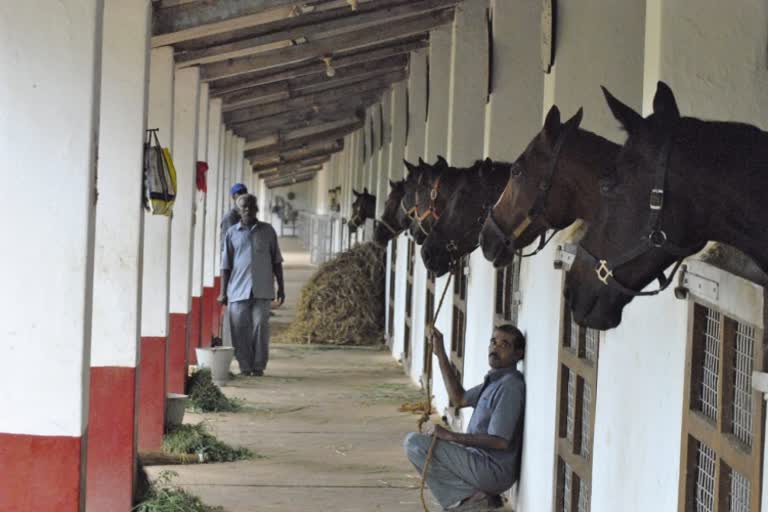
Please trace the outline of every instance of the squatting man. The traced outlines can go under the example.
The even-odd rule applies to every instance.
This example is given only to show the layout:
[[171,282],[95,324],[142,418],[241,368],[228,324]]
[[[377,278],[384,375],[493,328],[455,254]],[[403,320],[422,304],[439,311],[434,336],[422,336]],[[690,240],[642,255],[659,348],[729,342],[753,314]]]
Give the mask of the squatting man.
[[226,305],[235,355],[242,375],[251,376],[262,376],[269,358],[269,316],[272,302],[275,297],[275,280],[277,284],[277,300],[280,305],[285,299],[282,258],[275,230],[270,224],[258,220],[256,216],[258,211],[256,197],[247,193],[237,197],[236,204],[240,214],[240,220],[229,228],[224,237],[221,267],[222,281],[219,302]]
[[433,436],[438,437],[426,475],[426,485],[445,511],[482,511],[496,508],[503,504],[499,494],[510,488],[518,480],[521,449],[525,394],[524,378],[515,366],[524,357],[525,337],[516,327],[508,324],[496,327],[488,349],[488,363],[491,368],[482,383],[465,391],[453,369],[444,347],[442,333],[434,328],[429,341],[437,358],[451,403],[458,408],[474,407],[466,433],[453,432],[436,424],[425,434],[411,433],[406,436],[404,444],[407,457],[421,474]]

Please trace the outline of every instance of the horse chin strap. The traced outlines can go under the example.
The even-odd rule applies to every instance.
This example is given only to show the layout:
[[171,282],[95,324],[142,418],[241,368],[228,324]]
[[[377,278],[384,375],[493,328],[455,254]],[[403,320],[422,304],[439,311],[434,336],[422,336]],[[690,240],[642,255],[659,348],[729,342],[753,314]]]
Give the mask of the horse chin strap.
[[[585,257],[593,266],[597,279],[604,285],[615,289],[626,295],[633,296],[650,296],[655,295],[663,291],[669,286],[685,257],[696,252],[702,247],[701,243],[688,247],[684,247],[670,241],[662,227],[662,219],[671,145],[671,141],[667,138],[662,150],[654,179],[654,183],[650,193],[649,204],[650,213],[647,225],[648,234],[642,238],[638,245],[618,258],[611,265],[606,259],[599,259],[592,254],[581,244],[579,246]],[[660,249],[677,258],[669,276],[665,275],[664,270],[660,271],[655,277],[659,282],[659,288],[651,291],[640,291],[631,289],[616,280],[614,273],[616,269],[638,258],[654,249]]]
[[397,236],[399,233],[399,231],[395,230],[392,226],[382,219],[375,219],[374,221],[377,225],[381,225],[385,227],[393,236]]

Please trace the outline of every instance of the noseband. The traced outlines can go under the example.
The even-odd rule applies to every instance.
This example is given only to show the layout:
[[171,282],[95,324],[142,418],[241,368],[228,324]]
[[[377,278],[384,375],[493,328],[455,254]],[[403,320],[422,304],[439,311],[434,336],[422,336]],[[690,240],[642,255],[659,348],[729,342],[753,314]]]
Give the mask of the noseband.
[[432,216],[436,223],[440,218],[436,204],[439,192],[441,176],[438,175],[430,192],[430,205],[424,212],[420,214],[418,208],[418,190],[415,191],[415,205],[408,210],[401,200],[400,206],[402,210],[408,218],[415,222],[425,236],[429,236],[430,233],[424,228],[423,221]]
[[[700,249],[701,244],[685,247],[679,245],[669,240],[662,226],[665,192],[671,149],[671,142],[667,138],[661,152],[649,198],[649,206],[650,212],[645,233],[637,246],[621,255],[611,264],[605,259],[598,259],[581,244],[575,250],[581,250],[587,260],[593,267],[598,280],[604,285],[615,289],[629,296],[650,296],[658,294],[667,288],[672,281],[684,258]],[[656,278],[659,282],[659,288],[651,291],[640,291],[631,289],[616,280],[613,271],[655,249],[660,249],[677,258],[669,277],[665,275],[664,270],[660,271]]]
[[556,141],[552,159],[549,166],[547,177],[538,184],[539,192],[532,206],[524,218],[512,231],[511,235],[506,235],[500,227],[491,210],[488,216],[489,225],[497,237],[501,238],[506,247],[512,247],[532,224],[537,223],[542,225],[547,229],[540,235],[538,247],[533,252],[526,254],[521,254],[521,257],[530,257],[539,253],[549,242],[559,230],[554,230],[548,238],[545,231],[552,229],[546,218],[546,209],[549,195],[556,172],[559,159],[568,136],[577,129],[577,124],[567,126]]

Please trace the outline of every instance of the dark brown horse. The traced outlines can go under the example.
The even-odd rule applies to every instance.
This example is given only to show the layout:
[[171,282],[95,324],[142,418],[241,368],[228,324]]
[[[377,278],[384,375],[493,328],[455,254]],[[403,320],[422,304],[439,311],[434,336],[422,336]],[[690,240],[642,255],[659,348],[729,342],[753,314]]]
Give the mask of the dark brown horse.
[[515,252],[539,240],[539,249],[544,245],[546,232],[550,229],[559,230],[567,227],[579,219],[590,221],[594,218],[599,203],[598,180],[614,162],[620,146],[588,131],[578,128],[582,118],[581,108],[567,123],[561,123],[559,109],[554,105],[548,113],[543,127],[512,166],[507,186],[493,209],[486,219],[480,235],[480,242],[485,257],[497,267],[502,267],[511,263]]
[[376,221],[376,225],[374,231],[374,242],[381,246],[385,246],[391,240],[410,227],[411,219],[405,212],[401,206],[402,201],[406,191],[406,179],[395,182],[390,180],[390,192],[386,200],[383,213]]
[[376,202],[376,196],[369,193],[367,188],[364,188],[364,192],[360,193],[352,189],[355,199],[352,205],[352,216],[348,223],[350,233],[354,233],[359,227],[364,225],[366,220],[375,218]]
[[444,196],[446,204],[440,213],[439,219],[431,226],[431,230],[421,249],[422,258],[427,269],[439,276],[444,275],[461,257],[470,253],[478,246],[478,235],[488,213],[503,191],[509,177],[511,164],[487,160],[477,161],[471,168],[445,168],[439,174],[441,178],[440,194]]
[[664,83],[659,82],[653,105],[653,114],[646,119],[603,89],[610,109],[628,133],[628,139],[617,157],[615,171],[601,185],[602,201],[597,216],[580,243],[574,263],[566,278],[566,298],[578,323],[592,328],[607,329],[619,325],[624,307],[634,296],[656,294],[659,290],[640,292],[657,278],[663,289],[672,279],[662,273],[671,265],[677,266],[683,257],[696,253],[710,240],[726,243],[746,253],[766,272],[768,265],[768,134],[753,126],[732,122],[715,122],[680,116],[673,93]]
[[410,233],[416,244],[423,244],[433,225],[439,219],[440,213],[446,204],[445,195],[440,194],[441,183],[438,177],[442,171],[448,168],[448,164],[443,157],[438,156],[437,162],[433,165],[426,164],[420,157],[417,165],[413,165],[406,161],[405,164],[409,171],[405,181],[406,192],[401,202],[403,210],[411,220]]

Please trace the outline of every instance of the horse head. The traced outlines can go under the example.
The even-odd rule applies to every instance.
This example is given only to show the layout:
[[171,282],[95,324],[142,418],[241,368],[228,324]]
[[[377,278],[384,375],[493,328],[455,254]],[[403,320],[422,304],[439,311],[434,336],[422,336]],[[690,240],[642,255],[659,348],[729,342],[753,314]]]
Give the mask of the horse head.
[[511,164],[498,162],[487,159],[483,161],[478,161],[470,168],[450,168],[444,171],[441,179],[440,194],[445,194],[446,204],[440,212],[439,218],[433,225],[421,249],[422,258],[427,269],[439,276],[444,275],[462,257],[472,252],[478,245],[478,235],[488,212],[501,193],[508,179]]
[[[614,168],[600,182],[601,203],[596,216],[578,247],[573,264],[567,274],[565,297],[577,323],[597,329],[610,329],[620,324],[623,308],[636,296],[657,294],[671,282],[673,275],[665,276],[664,270],[675,263],[673,274],[683,258],[701,250],[707,241],[701,225],[711,215],[706,212],[708,202],[703,197],[696,201],[696,181],[682,171],[693,162],[685,160],[694,157],[694,148],[683,149],[690,143],[689,123],[679,113],[672,91],[664,84],[659,82],[653,105],[653,113],[646,119],[603,89],[609,108],[628,134],[628,138],[616,157]],[[656,291],[642,291],[657,278],[661,286]]]
[[433,165],[429,165],[420,158],[416,166],[405,162],[409,172],[405,179],[406,185],[405,195],[401,203],[404,211],[411,220],[410,233],[417,244],[422,244],[428,235],[434,222],[439,218],[439,212],[445,203],[444,195],[440,194],[440,174],[449,167],[444,158],[439,156],[437,162]]
[[374,233],[374,242],[381,246],[385,246],[392,239],[396,237],[410,226],[411,222],[411,218],[407,216],[401,205],[406,190],[405,179],[396,182],[389,180],[390,192],[386,200],[383,213],[377,221]]
[[539,245],[534,254],[544,247],[546,232],[550,229],[560,230],[580,219],[590,220],[596,210],[599,198],[597,183],[600,176],[608,166],[612,165],[619,146],[588,131],[579,129],[583,113],[581,109],[565,123],[561,123],[559,109],[554,105],[548,113],[543,128],[534,137],[523,152],[512,165],[506,187],[486,219],[480,234],[480,241],[485,257],[497,267],[506,266],[512,262],[515,252],[529,245],[538,239]]
[[375,218],[376,200],[376,196],[369,193],[367,188],[364,188],[364,192],[360,193],[352,189],[355,199],[352,205],[352,217],[348,224],[351,232],[355,232],[360,226],[364,225],[366,220],[370,218]]

